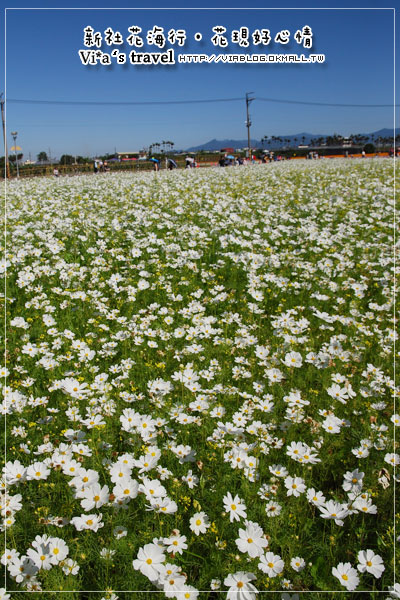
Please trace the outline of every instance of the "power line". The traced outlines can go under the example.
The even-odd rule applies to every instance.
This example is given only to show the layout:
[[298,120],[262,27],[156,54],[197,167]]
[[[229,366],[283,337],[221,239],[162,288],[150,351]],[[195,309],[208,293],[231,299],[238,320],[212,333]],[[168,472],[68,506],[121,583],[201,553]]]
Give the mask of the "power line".
[[340,107],[357,107],[374,108],[381,107],[379,108],[388,107],[393,108],[393,106],[400,106],[400,105],[386,104],[359,104],[337,103],[331,103],[317,102],[307,101],[287,100],[283,99],[269,98],[257,97],[257,100],[268,102],[286,103],[290,104],[311,105],[317,106]]
[[238,98],[209,99],[199,100],[201,99],[190,100],[157,101],[125,101],[121,102],[115,101],[70,101],[48,100],[15,99],[7,99],[7,102],[11,103],[28,104],[44,104],[67,105],[111,105],[120,106],[127,105],[125,106],[136,105],[154,105],[177,104],[209,103],[222,102],[243,101],[243,97]]
[[[149,105],[176,105],[202,103],[219,103],[243,101],[243,97],[237,97],[235,98],[201,99],[185,100],[155,101],[101,101],[47,100],[21,99],[17,99],[11,98],[6,100],[9,103],[21,104],[60,105],[73,105],[92,106],[96,105],[101,106],[112,105],[116,106]],[[256,97],[255,99],[264,102],[284,103],[289,104],[335,107],[379,108],[391,108],[400,106],[399,104],[361,104],[339,103],[330,103],[307,101],[291,100],[276,98]]]

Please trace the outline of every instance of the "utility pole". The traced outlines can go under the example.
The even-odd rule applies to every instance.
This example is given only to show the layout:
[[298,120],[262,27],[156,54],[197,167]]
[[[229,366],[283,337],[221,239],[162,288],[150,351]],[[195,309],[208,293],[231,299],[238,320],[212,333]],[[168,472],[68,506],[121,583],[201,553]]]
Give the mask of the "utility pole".
[[3,133],[4,145],[5,157],[6,173],[6,177],[9,178],[10,176],[9,162],[8,157],[7,142],[5,124],[4,107],[5,101],[3,98],[3,93],[0,94],[1,109],[2,121]]
[[[18,161],[17,148],[16,141],[18,132],[14,131],[15,132],[11,132],[11,136],[13,137],[14,141],[14,150],[16,163],[17,173],[17,180],[19,177],[19,170]],[[10,149],[13,150],[13,148]]]
[[248,92],[250,93],[246,93],[246,110],[247,118],[246,125],[248,133],[248,155],[251,161],[251,158],[252,154],[251,149],[251,144],[250,131],[251,123],[249,111],[249,107],[250,103],[256,98],[250,98],[249,95],[254,93],[252,92]]

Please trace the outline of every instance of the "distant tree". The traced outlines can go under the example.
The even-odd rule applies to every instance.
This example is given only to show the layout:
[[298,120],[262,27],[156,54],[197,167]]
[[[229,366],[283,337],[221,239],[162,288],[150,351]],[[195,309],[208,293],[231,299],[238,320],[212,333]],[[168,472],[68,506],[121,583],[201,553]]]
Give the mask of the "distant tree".
[[60,165],[70,165],[74,163],[75,161],[75,160],[74,156],[66,154],[65,154],[61,156],[59,161]]
[[[15,154],[11,154],[10,156],[9,154],[9,161],[13,163],[17,162],[16,161]],[[17,158],[19,162],[21,161],[23,157],[23,153],[19,153],[18,155],[17,153]]]
[[37,159],[39,162],[48,161],[48,157],[46,152],[45,151],[41,151],[37,156]]
[[371,154],[375,152],[375,148],[374,144],[370,143],[368,143],[364,146],[364,150],[367,154]]

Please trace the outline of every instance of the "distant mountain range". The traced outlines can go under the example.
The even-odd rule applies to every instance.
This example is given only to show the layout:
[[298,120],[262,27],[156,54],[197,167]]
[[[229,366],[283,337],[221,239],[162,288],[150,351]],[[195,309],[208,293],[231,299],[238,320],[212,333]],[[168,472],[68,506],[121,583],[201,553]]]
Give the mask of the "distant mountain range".
[[[264,147],[261,140],[250,139],[252,148],[267,148],[271,146],[280,147],[287,145],[299,144],[310,145],[311,140],[316,140],[320,138],[327,138],[335,134],[312,134],[305,132],[295,134],[275,136],[271,139],[271,135],[264,143]],[[221,140],[213,139],[208,142],[197,146],[193,146],[187,149],[188,152],[196,152],[202,150],[207,150],[211,151],[220,150],[223,148],[243,148],[247,147],[248,143],[247,139],[225,139]],[[377,140],[378,138],[393,137],[393,129],[384,128],[374,132],[358,134],[368,139],[363,142]],[[395,135],[400,134],[400,128],[395,129]]]

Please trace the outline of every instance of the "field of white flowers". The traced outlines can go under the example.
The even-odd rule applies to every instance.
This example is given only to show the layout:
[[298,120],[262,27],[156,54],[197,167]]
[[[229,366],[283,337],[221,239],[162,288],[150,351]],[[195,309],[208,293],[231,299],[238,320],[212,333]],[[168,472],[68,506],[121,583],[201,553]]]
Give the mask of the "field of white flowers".
[[336,159],[172,172],[86,176],[16,181],[7,184],[7,250],[1,267],[7,267],[6,312],[7,332],[3,373],[3,416],[6,451],[1,487],[2,528],[6,545],[0,554],[6,580],[0,598],[26,599],[25,591],[44,591],[33,598],[151,598],[255,600],[258,592],[272,592],[265,598],[314,598],[367,598],[400,597],[395,572],[395,468],[400,460],[394,437],[400,418],[394,407],[393,343],[395,338],[393,315],[393,161],[383,159],[353,160]]

